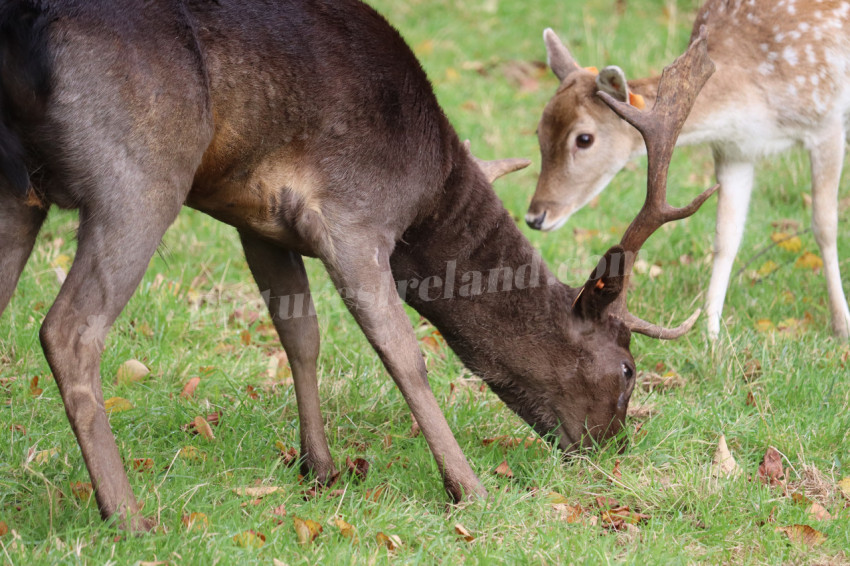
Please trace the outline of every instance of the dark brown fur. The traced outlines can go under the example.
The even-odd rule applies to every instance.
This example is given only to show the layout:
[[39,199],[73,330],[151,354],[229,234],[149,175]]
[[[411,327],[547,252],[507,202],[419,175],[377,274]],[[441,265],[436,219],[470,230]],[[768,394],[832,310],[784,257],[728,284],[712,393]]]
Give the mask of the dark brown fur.
[[[293,370],[300,419],[303,467],[322,481],[335,473],[323,427],[315,376],[319,339],[316,317],[278,312],[291,296],[306,296],[306,314],[313,311],[302,255],[319,257],[416,416],[453,499],[485,492],[454,439],[428,385],[425,366],[396,289],[404,281],[404,299],[435,324],[461,359],[538,432],[568,450],[610,437],[622,428],[634,375],[628,328],[605,312],[622,287],[622,276],[603,268],[604,293],[591,281],[573,308],[578,292],[556,281],[502,207],[479,166],[462,145],[438,105],[424,72],[399,35],[374,10],[354,0],[179,2],[89,2],[69,1],[48,3],[14,2],[48,25],[39,29],[17,9],[2,9],[0,26],[17,34],[0,39],[4,52],[40,57],[28,90],[16,91],[5,73],[0,81],[4,120],[0,142],[26,149],[0,163],[0,309],[6,306],[46,213],[25,204],[19,182],[22,165],[29,171],[30,192],[46,203],[80,210],[79,248],[72,269],[42,327],[41,340],[90,473],[103,516],[119,515],[128,528],[145,529],[107,421],[98,377],[103,338],[136,287],[160,239],[184,203],[238,228],[250,268],[265,297]],[[3,60],[15,77],[34,63],[22,55]],[[479,293],[464,293],[464,275],[479,272],[484,282]],[[31,95],[44,101],[37,117],[22,111]],[[433,290],[425,282],[447,277],[452,264],[458,277]],[[510,270],[511,278],[489,280],[491,271]],[[36,87],[46,77],[47,95]]]

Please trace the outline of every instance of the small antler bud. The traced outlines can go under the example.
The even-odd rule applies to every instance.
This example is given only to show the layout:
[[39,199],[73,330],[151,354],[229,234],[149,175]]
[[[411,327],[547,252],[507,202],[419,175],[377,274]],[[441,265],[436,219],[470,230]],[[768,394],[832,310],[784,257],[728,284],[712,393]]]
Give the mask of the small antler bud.
[[530,160],[518,158],[513,158],[490,161],[481,160],[471,152],[469,140],[464,140],[463,145],[467,152],[485,174],[488,180],[491,184],[497,179],[507,174],[527,167],[531,164]]

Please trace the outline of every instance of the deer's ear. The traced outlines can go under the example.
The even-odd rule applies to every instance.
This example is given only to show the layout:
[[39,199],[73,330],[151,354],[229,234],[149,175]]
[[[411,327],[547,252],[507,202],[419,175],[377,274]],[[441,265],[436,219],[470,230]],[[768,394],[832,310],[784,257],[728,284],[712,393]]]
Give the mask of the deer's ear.
[[629,103],[629,90],[626,77],[622,69],[616,66],[609,66],[601,70],[596,80],[597,86],[599,90],[608,94],[620,101],[625,103]]
[[603,317],[609,305],[614,302],[623,290],[625,278],[625,252],[620,245],[610,248],[600,260],[587,282],[580,291],[573,304],[574,311],[579,317],[589,320],[598,320]]
[[547,63],[559,80],[563,81],[569,74],[580,69],[580,67],[572,56],[567,48],[551,28],[547,28],[543,34],[544,41],[547,52]]

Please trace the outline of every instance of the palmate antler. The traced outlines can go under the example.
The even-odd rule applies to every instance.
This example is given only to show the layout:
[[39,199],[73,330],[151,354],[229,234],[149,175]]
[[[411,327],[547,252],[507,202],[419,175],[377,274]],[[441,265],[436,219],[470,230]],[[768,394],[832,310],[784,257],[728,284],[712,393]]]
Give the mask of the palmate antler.
[[630,105],[621,102],[604,92],[596,93],[615,112],[639,131],[643,137],[647,148],[648,166],[647,197],[643,206],[622,237],[620,244],[624,251],[624,290],[612,305],[609,312],[625,321],[631,330],[648,336],[663,339],[678,338],[690,330],[700,313],[699,309],[680,326],[670,329],[649,323],[631,314],[626,305],[628,282],[636,255],[648,237],[665,223],[691,216],[718,189],[718,185],[706,190],[685,207],[675,208],[667,202],[667,174],[677,138],[698,94],[716,68],[708,55],[705,26],[701,26],[699,37],[692,42],[685,53],[664,69],[660,82],[656,101],[651,111],[641,111]]

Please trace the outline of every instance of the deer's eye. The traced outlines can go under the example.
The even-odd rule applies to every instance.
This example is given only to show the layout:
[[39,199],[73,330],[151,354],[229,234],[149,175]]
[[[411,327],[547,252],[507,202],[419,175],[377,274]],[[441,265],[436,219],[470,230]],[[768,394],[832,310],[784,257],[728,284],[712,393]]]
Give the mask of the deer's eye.
[[634,369],[626,362],[622,362],[621,365],[622,373],[625,379],[629,382],[634,376]]
[[578,148],[582,149],[586,149],[593,145],[594,139],[593,135],[584,133],[586,134],[581,134],[576,137],[576,144]]

